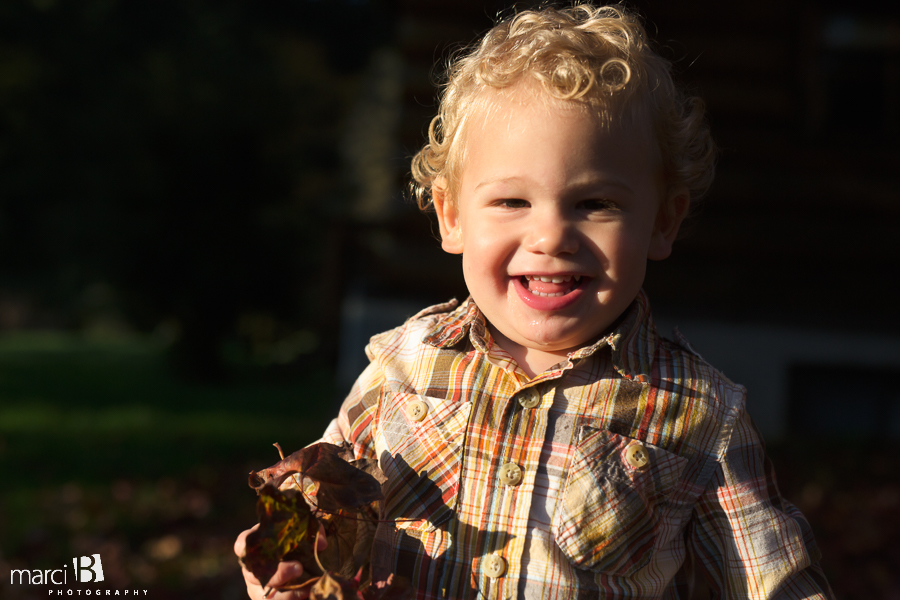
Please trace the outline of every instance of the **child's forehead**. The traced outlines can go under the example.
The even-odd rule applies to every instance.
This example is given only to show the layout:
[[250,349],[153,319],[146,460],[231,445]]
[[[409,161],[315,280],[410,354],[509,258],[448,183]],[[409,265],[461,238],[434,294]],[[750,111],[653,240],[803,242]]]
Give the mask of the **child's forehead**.
[[[528,128],[530,123],[521,116],[526,112],[532,119],[541,118],[541,114],[560,114],[573,117],[583,117],[588,125],[600,131],[622,131],[631,136],[635,136],[655,146],[652,123],[644,111],[635,106],[616,102],[613,98],[599,96],[576,100],[560,98],[547,91],[539,82],[522,80],[513,85],[502,88],[485,87],[476,93],[465,116],[468,131],[483,131],[488,124],[495,125],[500,121],[510,130]],[[466,134],[460,140],[465,143]]]
[[475,100],[472,104],[473,115],[483,118],[497,117],[504,109],[520,107],[536,107],[542,110],[589,114],[599,113],[599,107],[592,107],[586,102],[562,99],[554,96],[544,89],[537,83],[524,80],[513,85],[502,88],[485,87],[477,92]]

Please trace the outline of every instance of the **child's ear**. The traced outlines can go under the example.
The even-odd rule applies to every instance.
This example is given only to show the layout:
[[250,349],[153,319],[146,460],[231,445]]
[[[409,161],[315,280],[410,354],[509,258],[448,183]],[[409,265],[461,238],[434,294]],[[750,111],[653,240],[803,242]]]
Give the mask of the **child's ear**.
[[443,250],[452,254],[463,254],[463,245],[458,210],[449,197],[447,189],[447,183],[445,178],[437,178],[434,182],[432,188],[432,200],[438,220]]
[[685,186],[679,186],[671,191],[660,207],[656,219],[647,258],[654,260],[663,260],[671,254],[673,244],[677,236],[680,227],[687,214],[690,204],[690,192]]

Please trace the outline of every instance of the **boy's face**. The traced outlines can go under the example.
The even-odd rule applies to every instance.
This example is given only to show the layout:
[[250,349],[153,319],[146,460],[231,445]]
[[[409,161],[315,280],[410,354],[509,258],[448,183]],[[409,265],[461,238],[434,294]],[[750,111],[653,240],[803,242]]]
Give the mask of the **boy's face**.
[[[491,91],[489,119],[478,113],[467,126],[465,159],[454,200],[449,198],[439,181],[433,194],[445,251],[462,254],[464,276],[470,293],[486,317],[499,344],[512,353],[517,346],[561,356],[593,340],[617,320],[634,299],[643,283],[647,259],[667,258],[690,199],[686,190],[678,189],[665,198],[657,159],[646,134],[626,126],[603,129],[598,118],[580,105],[548,98],[531,86],[521,85],[501,93]],[[660,211],[666,200],[671,210]]]

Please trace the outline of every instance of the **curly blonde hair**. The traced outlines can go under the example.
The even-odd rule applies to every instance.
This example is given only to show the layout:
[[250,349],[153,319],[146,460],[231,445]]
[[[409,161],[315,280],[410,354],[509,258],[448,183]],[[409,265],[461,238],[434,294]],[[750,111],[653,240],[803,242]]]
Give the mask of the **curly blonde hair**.
[[493,27],[480,42],[451,62],[441,96],[439,111],[430,124],[427,143],[412,159],[412,194],[421,210],[427,210],[432,203],[432,189],[438,177],[445,181],[452,202],[465,154],[463,140],[467,122],[480,105],[484,90],[509,88],[528,76],[553,97],[561,100],[579,102],[595,107],[605,124],[629,115],[637,122],[649,123],[657,143],[665,182],[669,189],[682,185],[690,190],[692,198],[700,197],[712,183],[716,150],[704,117],[705,106],[700,98],[688,95],[673,83],[670,63],[655,52],[638,17],[620,6],[597,6],[579,4],[567,9],[550,8],[519,13]]

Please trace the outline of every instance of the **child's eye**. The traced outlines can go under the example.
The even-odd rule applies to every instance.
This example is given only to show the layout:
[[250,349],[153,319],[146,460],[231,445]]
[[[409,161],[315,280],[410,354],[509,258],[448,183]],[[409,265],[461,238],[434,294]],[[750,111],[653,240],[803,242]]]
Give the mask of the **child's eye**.
[[514,199],[504,199],[499,202],[500,205],[506,208],[524,208],[530,205],[526,200],[512,198]]
[[617,207],[613,201],[602,199],[590,199],[579,202],[579,208],[590,211],[604,211],[615,210]]

